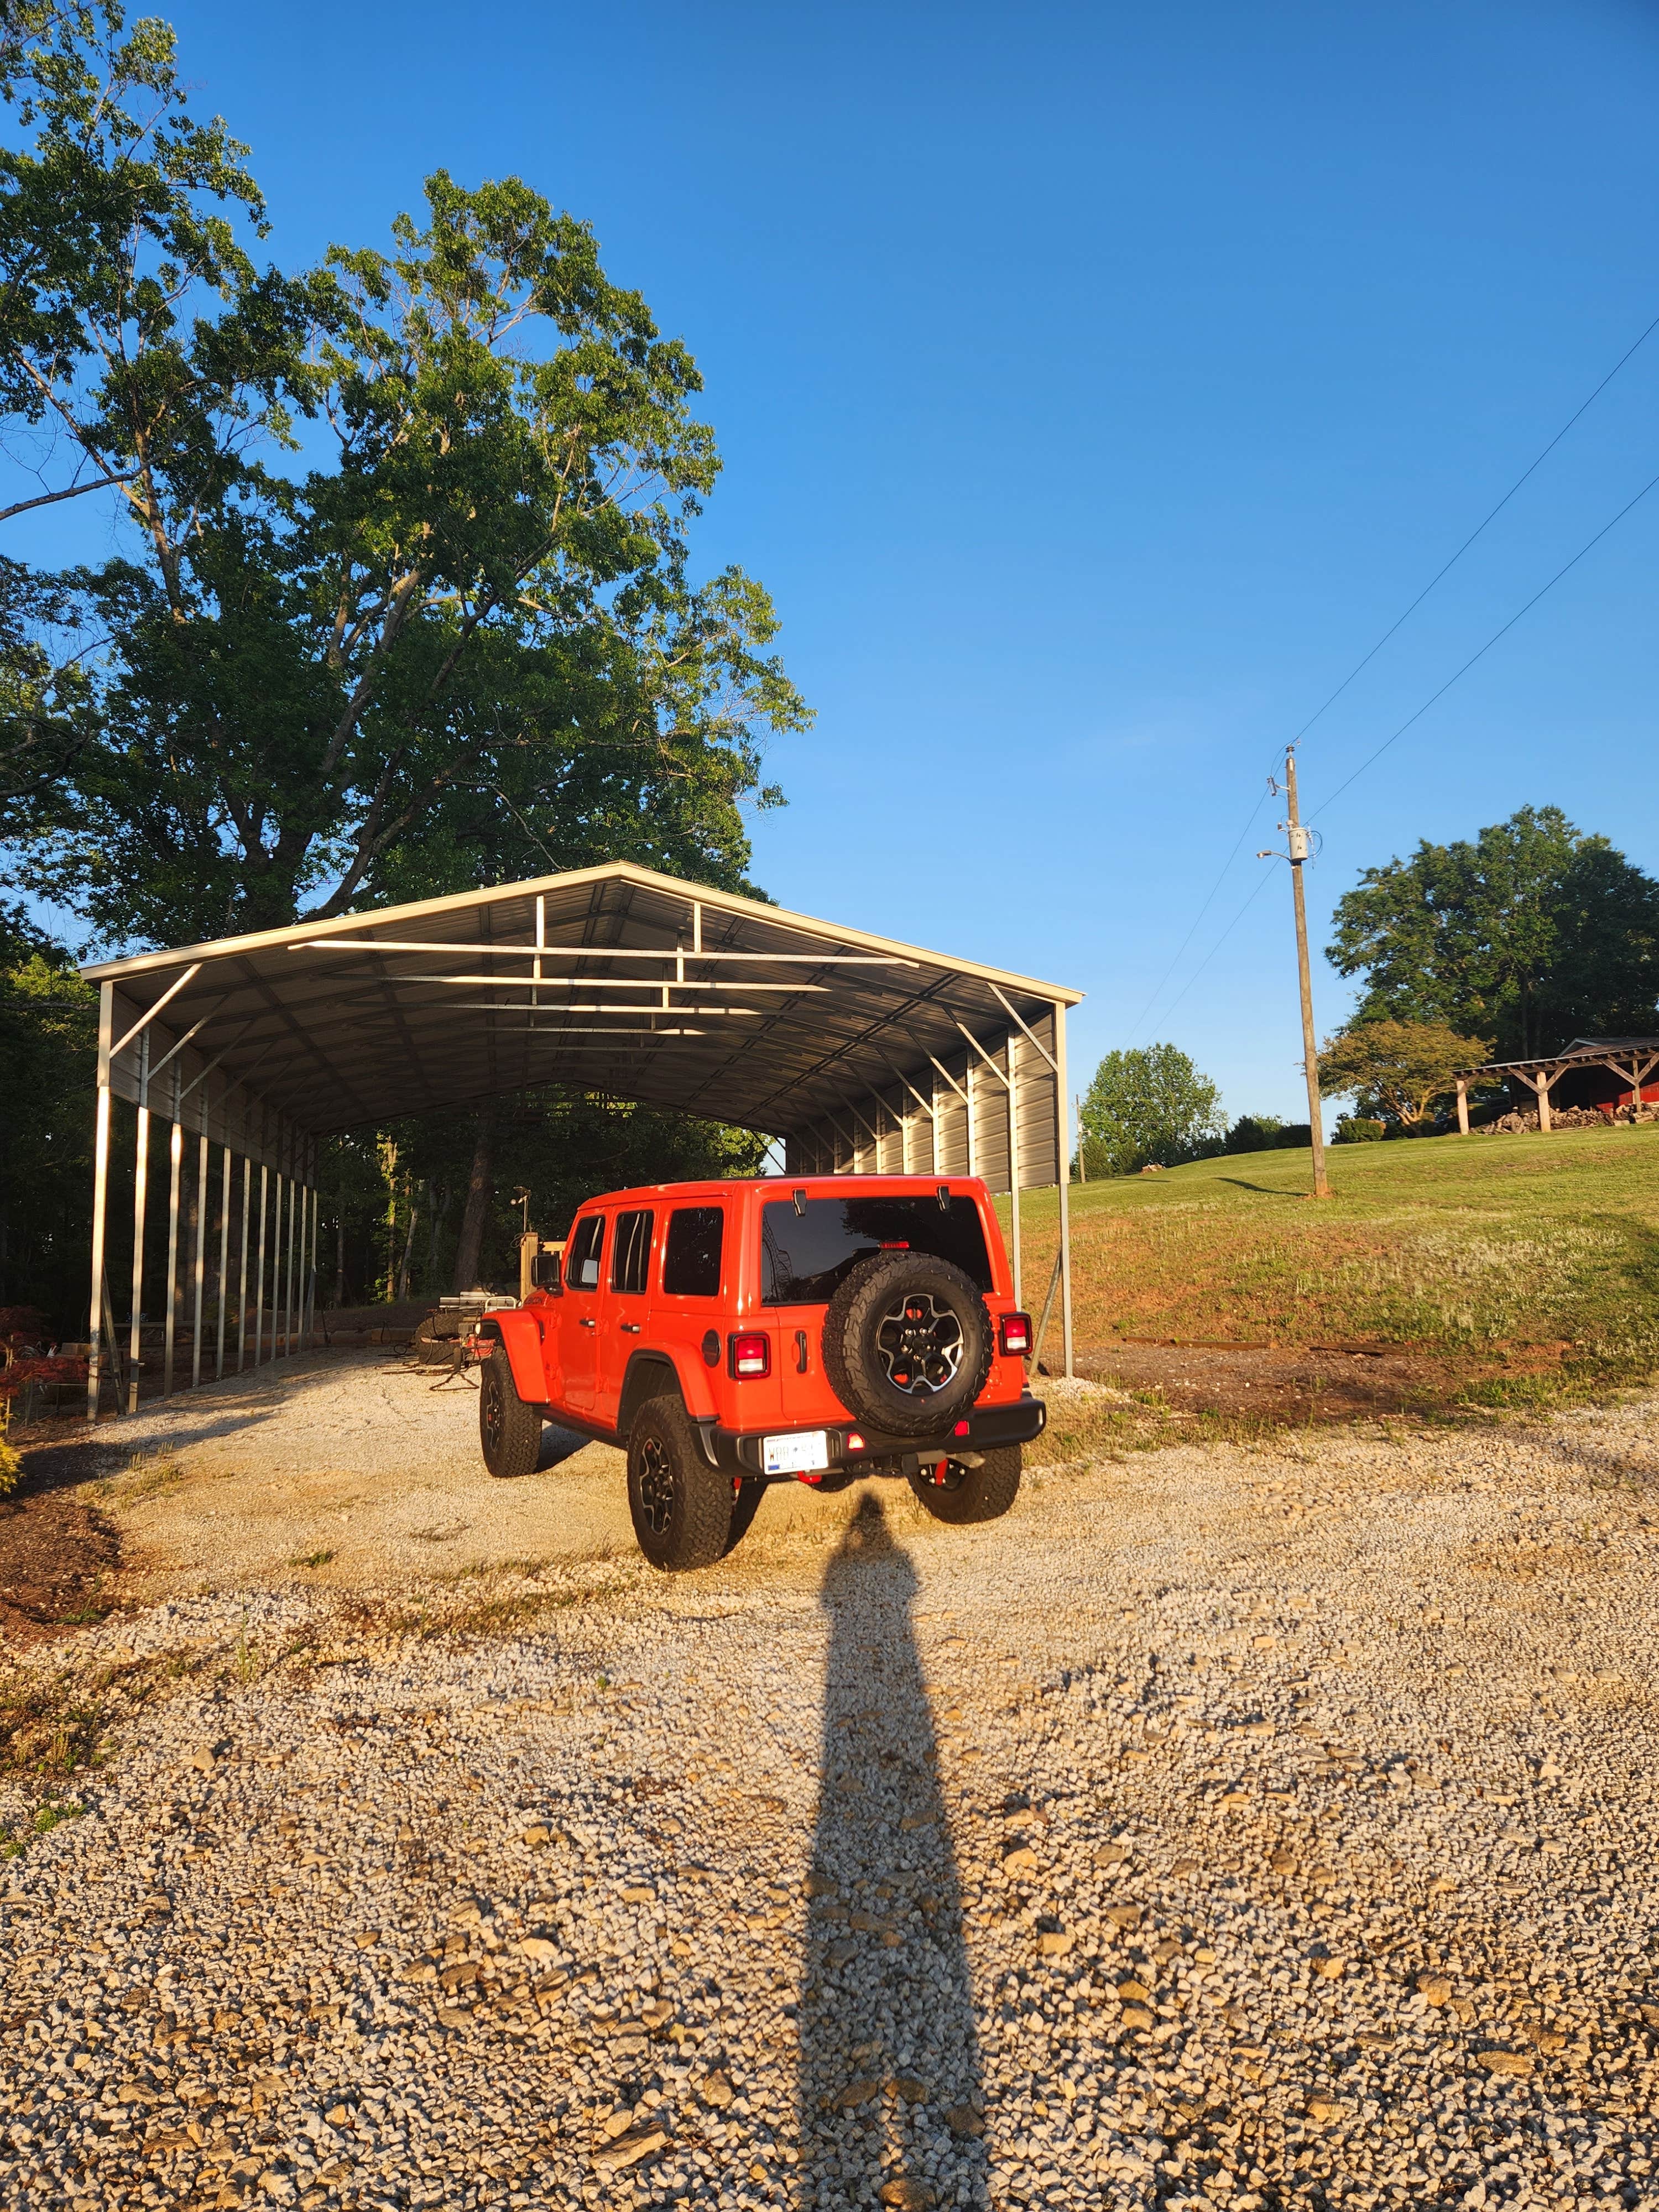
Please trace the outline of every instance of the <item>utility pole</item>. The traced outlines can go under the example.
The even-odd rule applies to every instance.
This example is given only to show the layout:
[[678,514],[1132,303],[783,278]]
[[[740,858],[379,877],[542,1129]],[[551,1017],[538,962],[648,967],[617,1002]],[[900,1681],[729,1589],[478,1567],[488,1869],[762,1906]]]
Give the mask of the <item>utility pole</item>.
[[[1326,1172],[1312,1006],[1303,869],[1310,849],[1310,836],[1299,817],[1294,744],[1286,750],[1285,788],[1289,818],[1278,826],[1287,834],[1288,852],[1264,851],[1257,858],[1286,857],[1291,868],[1300,1003],[1313,1169],[1313,1196],[1317,1200],[1331,1196]],[[1273,781],[1270,786],[1276,794],[1279,787]]]
[[1310,848],[1310,835],[1299,820],[1294,745],[1286,750],[1285,775],[1288,820],[1281,826],[1287,833],[1293,892],[1293,903],[1307,1094],[1309,1102],[1315,1199],[1324,1199],[1331,1195],[1326,1173],[1309,955],[1303,870]]

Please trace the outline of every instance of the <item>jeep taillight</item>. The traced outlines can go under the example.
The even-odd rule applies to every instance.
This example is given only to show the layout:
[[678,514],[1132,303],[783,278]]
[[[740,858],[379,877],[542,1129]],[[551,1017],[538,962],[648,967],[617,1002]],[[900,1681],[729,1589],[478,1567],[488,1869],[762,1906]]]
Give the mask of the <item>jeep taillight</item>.
[[1003,1316],[1000,1327],[1000,1344],[1002,1355],[1024,1358],[1030,1356],[1032,1340],[1032,1328],[1030,1316],[1024,1313],[1014,1313]]
[[761,1332],[732,1333],[728,1339],[728,1366],[731,1376],[737,1379],[754,1379],[766,1376],[770,1372],[770,1342],[767,1334]]

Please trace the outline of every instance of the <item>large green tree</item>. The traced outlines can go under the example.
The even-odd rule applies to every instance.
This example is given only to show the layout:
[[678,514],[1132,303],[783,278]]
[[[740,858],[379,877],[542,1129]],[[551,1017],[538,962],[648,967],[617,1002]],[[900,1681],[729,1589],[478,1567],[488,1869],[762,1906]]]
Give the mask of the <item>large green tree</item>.
[[64,1337],[79,1334],[86,1307],[87,1243],[96,1040],[97,993],[81,980],[66,952],[40,931],[19,907],[0,902],[0,1306],[33,1306],[45,1311],[50,1333]]
[[1142,1048],[1114,1050],[1102,1058],[1082,1102],[1080,1116],[1083,1162],[1089,1176],[1127,1176],[1149,1164],[1171,1166],[1219,1148],[1225,1127],[1218,1087],[1197,1070],[1190,1057],[1172,1044],[1162,1043]]
[[748,855],[742,805],[777,796],[760,781],[766,739],[808,719],[769,647],[776,625],[765,591],[736,568],[696,578],[689,532],[720,467],[689,350],[659,332],[641,298],[608,278],[588,228],[513,178],[466,190],[441,171],[428,179],[423,212],[395,222],[392,252],[339,248],[298,278],[254,267],[238,230],[258,229],[260,199],[222,125],[190,120],[165,27],[144,22],[125,35],[115,6],[39,10],[9,56],[26,140],[0,167],[0,407],[12,439],[35,440],[64,477],[52,496],[95,489],[119,501],[130,525],[122,559],[13,592],[12,713],[7,726],[15,880],[81,911],[106,943],[175,942],[610,857],[635,857],[719,884],[741,884]]
[[[693,526],[720,470],[694,360],[605,270],[589,228],[514,178],[465,187],[440,171],[383,250],[343,246],[296,275],[255,259],[268,228],[261,194],[223,120],[192,115],[169,27],[153,18],[127,24],[118,0],[10,0],[0,13],[0,878],[69,906],[105,946],[175,943],[624,856],[730,888],[748,888],[745,805],[775,802],[762,763],[770,737],[805,727],[808,714],[770,648],[777,624],[765,591],[739,569],[696,570]],[[422,1231],[426,1287],[449,1265],[470,1280],[505,1232],[495,1180],[526,1170],[523,1113],[509,1108],[423,1137],[339,1148],[339,1213],[433,1199]],[[625,1152],[639,1179],[748,1152],[749,1141],[606,1111],[581,1159]],[[118,557],[53,575],[29,566],[23,535],[41,506],[100,503]],[[81,1049],[31,1018],[21,1044],[0,1042],[42,1098]],[[0,1194],[0,1256],[42,1251],[18,1187]],[[470,1246],[441,1194],[488,1162]],[[9,970],[14,999],[58,989],[32,951]],[[569,1136],[570,1108],[540,1100],[531,1117]]]
[[1438,846],[1424,841],[1411,857],[1363,872],[1358,886],[1339,901],[1328,957],[1341,974],[1365,978],[1355,1019],[1442,1023],[1466,1034],[1492,1036],[1499,1058],[1521,1057],[1554,1048],[1576,1034],[1647,1034],[1659,1025],[1659,885],[1601,836],[1584,835],[1555,807],[1526,807],[1474,838]]
[[1401,1022],[1382,1017],[1356,1022],[1323,1044],[1316,1061],[1322,1096],[1353,1095],[1362,1119],[1378,1113],[1413,1131],[1428,1122],[1437,1103],[1452,1092],[1457,1074],[1485,1061],[1491,1049],[1489,1040],[1461,1035],[1443,1023]]

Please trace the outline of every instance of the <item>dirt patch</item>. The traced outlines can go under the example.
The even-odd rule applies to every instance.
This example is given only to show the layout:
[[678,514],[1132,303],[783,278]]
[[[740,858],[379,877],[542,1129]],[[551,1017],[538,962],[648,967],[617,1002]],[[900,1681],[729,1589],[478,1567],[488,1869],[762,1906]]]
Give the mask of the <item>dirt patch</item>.
[[27,1485],[19,1493],[0,1504],[0,1646],[16,1650],[68,1627],[100,1618],[108,1608],[100,1595],[119,1564],[117,1533],[103,1515],[67,1487]]
[[[1079,1356],[1079,1372],[1121,1389],[1160,1392],[1174,1408],[1273,1425],[1342,1422],[1406,1412],[1425,1413],[1453,1405],[1474,1384],[1499,1375],[1538,1371],[1535,1362],[1521,1358],[1503,1362],[1422,1353],[1391,1347],[1372,1349],[1245,1346],[1172,1343],[1129,1343],[1097,1348]],[[1559,1349],[1530,1347],[1540,1358],[1547,1350],[1559,1365]]]

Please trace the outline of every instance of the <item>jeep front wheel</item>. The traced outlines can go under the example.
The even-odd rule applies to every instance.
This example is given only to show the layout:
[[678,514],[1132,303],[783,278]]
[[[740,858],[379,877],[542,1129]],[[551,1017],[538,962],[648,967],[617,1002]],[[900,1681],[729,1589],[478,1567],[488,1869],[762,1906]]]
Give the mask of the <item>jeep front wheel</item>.
[[497,1341],[481,1372],[479,1412],[481,1446],[486,1467],[493,1477],[516,1478],[535,1471],[539,1457],[543,1425],[541,1407],[525,1403],[518,1394],[506,1347]]
[[684,1406],[677,1396],[665,1395],[647,1401],[634,1419],[628,1442],[628,1493],[631,1519],[641,1551],[650,1564],[665,1571],[694,1570],[714,1565],[726,1554],[731,1534],[733,1504],[732,1479],[708,1464]]
[[945,1462],[943,1480],[939,1479],[939,1468],[925,1469],[909,1478],[913,1492],[933,1518],[947,1524],[963,1525],[988,1521],[1004,1516],[1013,1504],[1020,1485],[1023,1454],[1017,1445],[987,1450],[979,1467],[967,1467],[955,1462]]

